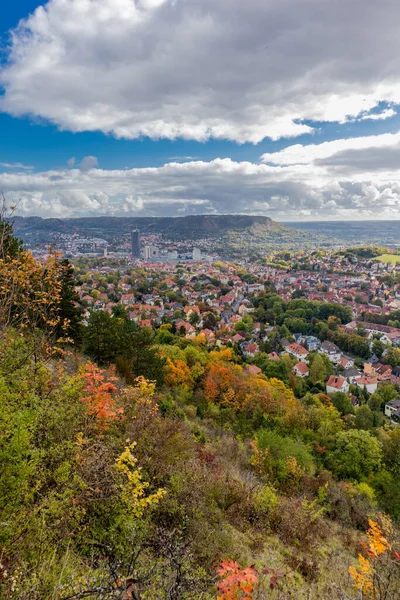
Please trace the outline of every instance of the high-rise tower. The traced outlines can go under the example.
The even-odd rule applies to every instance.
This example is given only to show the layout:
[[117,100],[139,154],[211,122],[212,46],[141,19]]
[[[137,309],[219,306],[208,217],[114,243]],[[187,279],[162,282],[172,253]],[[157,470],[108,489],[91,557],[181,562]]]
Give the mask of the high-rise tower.
[[132,258],[134,259],[138,259],[142,256],[141,255],[140,236],[140,232],[137,228],[131,231],[131,248]]

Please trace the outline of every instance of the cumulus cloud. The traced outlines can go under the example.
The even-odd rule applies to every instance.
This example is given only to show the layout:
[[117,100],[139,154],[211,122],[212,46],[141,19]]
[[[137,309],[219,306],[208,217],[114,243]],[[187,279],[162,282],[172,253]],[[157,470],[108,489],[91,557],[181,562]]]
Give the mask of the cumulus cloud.
[[297,144],[278,152],[263,155],[263,163],[236,162],[228,158],[220,158],[207,162],[200,160],[168,163],[163,166],[115,170],[96,168],[82,170],[80,166],[69,169],[36,173],[12,172],[0,173],[0,186],[11,203],[18,201],[19,213],[61,217],[105,214],[147,216],[172,216],[177,214],[234,213],[261,214],[270,216],[276,220],[349,219],[369,218],[374,219],[397,218],[400,210],[400,185],[399,181],[400,137],[397,133],[342,140],[307,146]]
[[246,0],[91,0],[50,0],[39,7],[12,32],[9,55],[0,73],[4,94],[0,96],[0,109],[16,116],[31,115],[46,119],[64,129],[75,131],[100,131],[122,138],[153,137],[203,140],[214,138],[256,143],[265,138],[292,137],[312,132],[312,121],[344,122],[350,119],[388,119],[395,111],[389,108],[379,114],[374,111],[380,102],[400,103],[399,34],[400,4],[395,2],[364,2],[360,0]]
[[93,156],[85,156],[80,163],[79,167],[81,171],[87,171],[98,166],[98,161],[97,157]]
[[382,148],[389,148],[397,146],[400,142],[400,132],[393,133],[353,138],[340,139],[323,143],[303,145],[299,144],[289,146],[278,152],[270,153],[264,153],[261,157],[261,162],[277,165],[285,165],[306,164],[327,159],[336,155],[340,152],[353,150],[357,151]]

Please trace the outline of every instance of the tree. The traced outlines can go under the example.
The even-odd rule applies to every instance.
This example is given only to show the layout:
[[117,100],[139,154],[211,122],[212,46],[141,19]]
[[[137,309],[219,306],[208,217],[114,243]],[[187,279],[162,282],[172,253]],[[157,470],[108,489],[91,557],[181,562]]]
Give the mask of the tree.
[[396,542],[394,528],[389,518],[385,515],[380,515],[380,523],[368,518],[369,528],[367,532],[367,543],[363,542],[362,547],[363,553],[359,553],[357,566],[351,566],[348,570],[353,582],[353,587],[359,591],[362,598],[373,600],[383,600],[397,597],[400,583],[399,576],[400,556],[393,546],[393,542]]
[[216,323],[216,319],[215,315],[211,312],[208,312],[204,314],[203,319],[203,328],[212,330],[215,327]]
[[83,341],[83,348],[85,353],[96,361],[100,365],[106,365],[115,359],[119,347],[118,340],[117,319],[113,319],[108,312],[102,311],[92,311],[89,317],[88,324],[85,331]]
[[[69,323],[63,319],[60,309],[62,283],[61,282],[61,268],[58,254],[51,252],[44,261],[37,261],[29,251],[23,250],[15,256],[7,254],[4,258],[0,258],[0,331],[4,333],[9,326],[19,329],[21,334],[29,333],[31,338],[36,334],[42,338],[41,351],[45,350],[49,355],[55,348],[55,342],[61,337],[65,338],[65,332]],[[60,331],[64,334],[60,337]]]
[[312,363],[310,369],[310,379],[313,384],[320,382],[324,382],[326,378],[326,371],[325,364],[320,354],[316,354],[313,358]]
[[61,318],[61,322],[56,329],[58,337],[65,336],[76,343],[81,342],[83,333],[82,316],[82,309],[79,305],[79,296],[76,291],[76,283],[74,274],[74,270],[67,258],[60,261],[60,273],[59,278],[61,283],[59,309],[59,313]]
[[381,440],[383,446],[384,462],[386,466],[396,477],[400,478],[400,428],[396,427],[395,429],[386,432],[382,432],[382,436]]
[[393,367],[400,366],[400,348],[398,348],[390,347],[386,352],[385,354],[384,361],[389,364]]
[[372,352],[379,358],[381,357],[386,347],[384,343],[377,339],[376,338],[373,342],[372,347]]
[[7,213],[5,197],[2,194],[2,205],[0,208],[0,258],[4,259],[7,257],[17,257],[23,250],[23,243],[14,234],[13,225],[9,218],[7,218],[6,213]]
[[157,348],[152,345],[153,337],[154,334],[150,328],[144,327],[133,331],[130,337],[130,342],[129,359],[132,366],[132,373],[135,378],[142,376],[152,381],[156,381],[158,386],[164,382],[164,367],[166,363],[165,358],[161,356]]
[[354,414],[354,408],[351,400],[348,395],[342,392],[335,392],[332,397],[332,403],[342,415],[350,414]]
[[334,473],[339,478],[360,480],[364,477],[368,477],[372,473],[378,471],[381,465],[383,456],[381,443],[367,431],[361,430],[348,430],[350,431],[339,432],[336,437],[335,449],[331,457],[331,466]]
[[191,315],[190,313],[189,321],[191,325],[195,326],[199,322],[200,318],[199,314],[195,311],[192,311]]
[[81,402],[87,407],[88,415],[94,417],[101,429],[107,429],[109,421],[115,420],[123,415],[123,409],[116,406],[113,395],[118,390],[114,383],[117,379],[112,375],[106,379],[103,374],[105,372],[94,365],[88,364],[83,374],[82,378],[86,385],[83,391],[86,395],[81,398]]
[[363,405],[358,408],[356,412],[356,416],[354,421],[354,425],[356,429],[365,430],[371,430],[374,425],[374,415],[371,409],[367,405]]

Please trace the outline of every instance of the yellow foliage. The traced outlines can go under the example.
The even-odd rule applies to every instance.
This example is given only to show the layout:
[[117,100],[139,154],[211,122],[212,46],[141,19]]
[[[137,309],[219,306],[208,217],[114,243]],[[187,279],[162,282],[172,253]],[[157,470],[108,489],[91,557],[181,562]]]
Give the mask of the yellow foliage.
[[233,352],[232,348],[224,347],[219,350],[212,350],[209,354],[209,362],[228,361],[232,361],[233,357]]
[[298,481],[304,476],[305,472],[303,468],[299,465],[295,457],[291,456],[287,456],[285,460],[285,464],[287,473],[293,480]]
[[206,336],[202,333],[199,334],[193,338],[192,339],[194,343],[202,346],[206,346],[207,344],[207,340]]
[[361,591],[367,598],[370,597],[373,590],[373,569],[371,564],[369,560],[364,557],[363,555],[359,554],[358,559],[358,563],[357,567],[351,566],[349,568],[349,573],[353,580],[353,586],[357,589]]
[[261,449],[258,444],[258,439],[251,441],[251,445],[253,453],[250,459],[250,463],[254,468],[258,474],[262,475],[264,471],[264,465],[269,453],[269,449],[267,448],[264,450]]
[[[25,330],[28,326],[32,330],[38,327],[48,335],[53,334],[56,328],[60,325],[66,330],[68,323],[61,323],[61,318],[59,314],[59,308],[62,284],[60,278],[63,268],[59,261],[60,255],[51,251],[45,261],[41,262],[35,259],[29,251],[24,251],[13,257],[0,258],[0,332],[10,326]],[[48,346],[47,350],[52,353],[52,347]],[[53,341],[71,341],[63,339]]]
[[168,386],[172,387],[183,386],[187,389],[192,389],[194,384],[190,369],[184,360],[178,359],[174,361],[167,357],[166,373],[166,377],[165,381]]
[[145,491],[149,486],[148,482],[142,480],[141,468],[137,466],[137,459],[133,454],[136,442],[127,445],[121,455],[117,458],[116,467],[126,478],[125,484],[121,485],[121,498],[123,501],[132,512],[134,516],[138,518],[142,517],[146,509],[159,502],[165,496],[166,491],[160,488],[154,493],[146,496]]
[[368,544],[368,550],[372,555],[378,556],[383,553],[390,549],[390,545],[388,541],[384,536],[380,527],[376,521],[369,519],[369,529],[367,530]]

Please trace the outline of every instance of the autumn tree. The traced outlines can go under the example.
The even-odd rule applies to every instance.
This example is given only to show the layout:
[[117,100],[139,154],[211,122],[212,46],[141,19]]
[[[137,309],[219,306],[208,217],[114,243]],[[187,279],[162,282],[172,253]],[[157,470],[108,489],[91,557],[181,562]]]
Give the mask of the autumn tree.
[[359,553],[357,565],[349,567],[349,573],[353,582],[353,587],[361,593],[363,598],[371,600],[384,600],[396,598],[400,587],[400,550],[398,541],[395,534],[395,530],[389,518],[384,515],[379,515],[380,523],[370,518],[369,527],[366,533],[367,539],[362,545],[362,552]]

